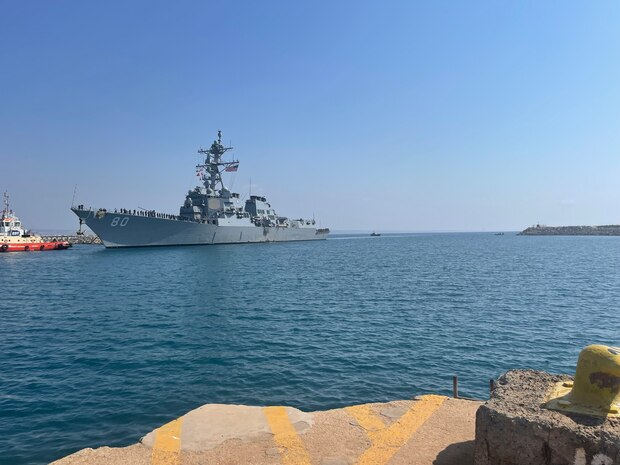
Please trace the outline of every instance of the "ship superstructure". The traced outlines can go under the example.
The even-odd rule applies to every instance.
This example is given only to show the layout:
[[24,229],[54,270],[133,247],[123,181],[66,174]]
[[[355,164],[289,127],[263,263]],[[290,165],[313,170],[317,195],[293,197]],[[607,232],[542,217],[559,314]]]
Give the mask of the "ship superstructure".
[[329,229],[317,229],[314,219],[292,219],[278,215],[265,197],[252,195],[244,203],[238,193],[231,192],[223,183],[222,173],[238,171],[239,160],[223,161],[223,155],[231,149],[222,145],[222,133],[218,130],[218,137],[208,150],[201,149],[197,152],[203,156],[203,163],[196,165],[196,173],[202,183],[188,192],[177,216],[140,209],[117,209],[113,210],[85,208],[82,204],[71,209],[94,232],[99,236],[106,247],[118,247],[205,244],[293,241],[326,239]]

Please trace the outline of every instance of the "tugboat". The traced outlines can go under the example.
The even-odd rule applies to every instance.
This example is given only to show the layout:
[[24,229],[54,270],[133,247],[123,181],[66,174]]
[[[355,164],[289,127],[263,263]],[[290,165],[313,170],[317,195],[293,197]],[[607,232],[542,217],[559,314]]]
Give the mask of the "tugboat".
[[0,221],[0,252],[33,251],[56,250],[62,250],[71,247],[71,243],[64,241],[44,241],[40,235],[34,234],[23,228],[20,220],[9,207],[9,198],[6,192],[4,194],[4,207]]

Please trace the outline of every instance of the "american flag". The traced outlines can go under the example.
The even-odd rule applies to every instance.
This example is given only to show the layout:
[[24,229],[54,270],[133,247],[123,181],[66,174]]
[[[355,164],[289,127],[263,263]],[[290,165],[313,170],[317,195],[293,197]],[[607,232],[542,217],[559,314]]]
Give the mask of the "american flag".
[[232,164],[228,165],[225,169],[226,172],[236,172],[238,169],[239,164],[237,163]]

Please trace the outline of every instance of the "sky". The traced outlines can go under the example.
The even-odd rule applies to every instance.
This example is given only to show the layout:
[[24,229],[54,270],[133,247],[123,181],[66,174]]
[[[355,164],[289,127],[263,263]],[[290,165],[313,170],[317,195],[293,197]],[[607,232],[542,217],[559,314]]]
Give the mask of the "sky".
[[518,230],[533,225],[620,224],[620,2],[532,1],[324,1],[302,2],[280,1],[24,1],[0,0],[0,190],[9,192],[12,206],[27,227],[41,230],[77,228],[77,219],[69,210],[76,186],[75,204],[109,208],[143,208],[175,213],[196,181],[197,149],[209,146],[219,129],[241,163],[238,171],[225,179],[235,192],[265,195],[281,216],[311,217],[332,230],[420,231],[473,231]]

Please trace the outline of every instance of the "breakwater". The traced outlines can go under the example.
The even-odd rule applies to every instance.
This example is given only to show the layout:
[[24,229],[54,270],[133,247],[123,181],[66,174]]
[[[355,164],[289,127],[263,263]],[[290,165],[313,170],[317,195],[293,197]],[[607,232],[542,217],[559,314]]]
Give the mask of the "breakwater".
[[620,225],[583,226],[548,226],[538,224],[527,228],[517,235],[561,235],[584,236],[620,236]]
[[72,244],[85,244],[98,245],[102,244],[102,243],[99,237],[95,235],[46,235],[42,236],[44,240],[49,242],[54,241],[61,242],[66,241]]

